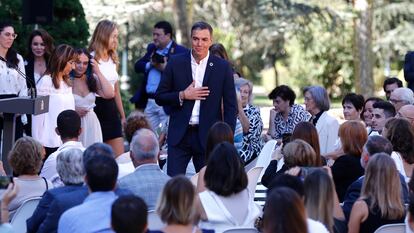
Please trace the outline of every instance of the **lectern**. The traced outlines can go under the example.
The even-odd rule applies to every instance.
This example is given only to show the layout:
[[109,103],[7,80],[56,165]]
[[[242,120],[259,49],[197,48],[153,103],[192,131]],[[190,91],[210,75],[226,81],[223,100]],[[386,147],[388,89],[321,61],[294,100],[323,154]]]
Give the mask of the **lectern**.
[[29,114],[36,115],[48,112],[49,106],[49,96],[38,96],[34,98],[28,97],[17,97],[4,99],[0,99],[0,110],[3,114],[3,137],[2,154],[1,158],[5,170],[8,175],[12,175],[12,170],[8,163],[7,156],[13,145],[15,141],[15,124],[16,114]]

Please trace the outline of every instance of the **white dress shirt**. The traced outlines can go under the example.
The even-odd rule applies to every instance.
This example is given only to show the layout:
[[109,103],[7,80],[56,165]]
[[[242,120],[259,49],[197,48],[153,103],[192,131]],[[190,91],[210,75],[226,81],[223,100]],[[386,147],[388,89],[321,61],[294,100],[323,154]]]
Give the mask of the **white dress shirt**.
[[[201,60],[200,59],[199,65],[196,61],[192,54],[191,55],[191,59],[192,77],[194,81],[195,79],[195,87],[202,87],[204,77],[209,57],[209,51],[207,55],[207,56]],[[196,100],[193,108],[192,113],[189,124],[199,124],[200,101],[201,100]]]

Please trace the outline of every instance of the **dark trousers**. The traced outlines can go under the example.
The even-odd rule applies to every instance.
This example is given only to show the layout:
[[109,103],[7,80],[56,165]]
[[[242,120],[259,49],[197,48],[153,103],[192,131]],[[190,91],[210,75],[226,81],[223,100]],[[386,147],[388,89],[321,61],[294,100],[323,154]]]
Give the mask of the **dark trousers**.
[[[200,169],[205,166],[205,155],[204,150],[201,144],[198,133],[198,127],[189,126],[183,138],[179,144],[175,146],[169,145],[168,148],[167,171],[167,174],[172,177],[181,174],[185,174],[188,163],[193,157],[193,161],[196,172],[199,172]],[[172,137],[175,135],[167,135]]]

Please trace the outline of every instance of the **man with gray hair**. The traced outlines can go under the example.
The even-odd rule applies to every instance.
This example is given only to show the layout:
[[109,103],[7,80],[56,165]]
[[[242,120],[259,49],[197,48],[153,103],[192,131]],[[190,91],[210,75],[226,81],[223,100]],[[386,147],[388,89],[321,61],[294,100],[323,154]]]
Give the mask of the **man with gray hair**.
[[51,205],[55,199],[63,194],[65,194],[81,190],[82,189],[85,172],[83,164],[83,153],[81,149],[75,148],[70,148],[60,153],[56,160],[56,168],[61,180],[65,186],[52,189],[45,192],[43,196],[35,210],[31,218],[27,219],[27,232],[43,232],[43,224],[45,221]]
[[398,112],[401,107],[405,105],[412,105],[414,102],[414,94],[412,90],[408,88],[404,87],[400,87],[400,88],[395,89],[391,94],[389,101],[393,104],[397,112]]
[[165,184],[171,178],[163,172],[162,172],[157,163],[159,151],[159,144],[156,135],[149,129],[142,128],[137,131],[132,139],[130,147],[130,156],[134,166],[136,168],[134,172],[121,178],[118,182],[119,187],[130,191],[134,194],[142,198],[148,206],[148,210],[154,210],[158,198]]

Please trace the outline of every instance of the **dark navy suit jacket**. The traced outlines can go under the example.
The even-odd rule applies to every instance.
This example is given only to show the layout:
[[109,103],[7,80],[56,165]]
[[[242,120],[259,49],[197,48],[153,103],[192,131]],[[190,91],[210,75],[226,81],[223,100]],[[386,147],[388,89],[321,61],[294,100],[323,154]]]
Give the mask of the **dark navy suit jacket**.
[[[208,97],[200,102],[199,125],[199,137],[201,145],[205,149],[207,134],[210,127],[217,121],[225,121],[234,131],[236,122],[237,110],[237,102],[232,69],[229,63],[222,59],[210,54],[207,65],[203,81],[203,86],[207,86],[210,92]],[[171,111],[168,132],[168,145],[176,146],[181,141],[186,132],[195,102],[194,100],[185,100],[180,106],[179,96],[179,92],[184,90],[192,83],[191,52],[176,55],[170,59],[164,71],[159,86],[157,90],[155,99],[157,103],[162,106],[170,106]],[[223,113],[221,107],[223,101]]]
[[[146,91],[146,87],[148,79],[148,73],[149,73],[146,69],[146,64],[150,61],[153,54],[156,50],[157,49],[154,43],[150,43],[147,47],[147,51],[145,55],[135,63],[135,72],[138,73],[142,73],[145,75],[140,87],[136,92],[132,98],[130,100],[131,102],[136,104],[137,107],[141,109],[145,109],[148,99],[148,95]],[[187,53],[189,50],[173,41],[167,55],[167,59],[168,59],[172,56],[178,54]]]
[[[342,208],[346,218],[348,222],[349,220],[350,215],[352,208],[352,207],[355,202],[360,196],[364,179],[364,176],[361,176],[361,177],[352,183],[348,188],[345,194]],[[402,196],[404,203],[408,203],[409,201],[409,194],[407,186],[404,177],[400,174],[399,173],[402,191]]]

